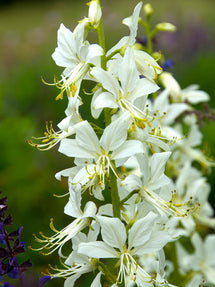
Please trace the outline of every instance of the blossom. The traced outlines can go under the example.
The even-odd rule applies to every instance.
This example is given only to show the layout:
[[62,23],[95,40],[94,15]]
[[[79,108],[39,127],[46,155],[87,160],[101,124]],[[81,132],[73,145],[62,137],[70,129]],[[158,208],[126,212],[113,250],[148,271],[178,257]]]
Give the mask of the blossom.
[[142,172],[140,177],[134,174],[128,175],[122,183],[130,191],[135,190],[139,190],[139,193],[142,198],[154,206],[172,215],[177,216],[185,216],[187,213],[185,208],[180,204],[172,204],[171,200],[174,196],[174,187],[171,181],[164,173],[166,163],[170,156],[171,152],[154,153],[150,159],[145,155],[140,155],[137,160],[139,165]]
[[139,2],[134,9],[134,11],[131,17],[125,18],[122,23],[129,27],[130,32],[130,36],[126,36],[121,39],[118,43],[107,52],[107,56],[109,56],[115,52],[116,51],[120,50],[124,50],[128,47],[132,47],[134,48],[134,56],[138,71],[147,78],[153,81],[153,79],[157,78],[157,75],[161,73],[162,69],[159,65],[154,58],[147,53],[143,51],[139,50],[137,50],[133,47],[135,43],[136,42],[136,38],[138,26],[138,22],[139,16],[142,6],[142,2]]
[[179,264],[182,272],[187,272],[191,270],[196,274],[192,276],[195,278],[198,274],[199,284],[205,279],[206,283],[215,284],[215,271],[214,273],[215,265],[215,256],[214,251],[215,239],[215,235],[207,235],[204,241],[202,239],[199,234],[195,232],[191,238],[191,241],[195,249],[194,253],[190,254],[180,245],[178,243],[178,248]]
[[[51,270],[47,273],[49,274],[44,277],[44,280],[48,280],[53,279],[57,277],[61,277],[66,278],[64,285],[66,287],[73,287],[77,279],[83,274],[91,272],[95,269],[93,260],[87,256],[78,253],[77,251],[78,247],[81,242],[88,242],[92,240],[96,240],[100,229],[99,224],[93,221],[90,229],[87,235],[81,232],[72,238],[72,242],[73,250],[70,254],[66,259],[64,263],[61,262],[63,266],[63,268],[54,267],[50,267]],[[100,271],[95,277],[91,285],[91,287],[99,286],[100,287],[100,278],[102,274]],[[94,286],[94,284],[98,284],[96,285]]]
[[80,82],[85,76],[89,70],[91,64],[92,64],[103,54],[103,50],[98,44],[94,44],[90,45],[89,42],[84,39],[85,27],[85,22],[80,23],[75,31],[76,32],[72,32],[61,23],[58,33],[58,46],[52,56],[57,65],[65,68],[63,72],[62,79],[56,84],[61,88],[61,92],[57,98],[62,98],[63,92],[68,89],[69,89],[71,85],[80,85]]
[[168,242],[172,240],[172,239],[167,232],[158,230],[153,230],[152,226],[154,225],[157,216],[151,211],[147,216],[136,221],[129,230],[127,237],[125,225],[117,218],[110,218],[102,216],[96,216],[101,226],[101,232],[103,241],[93,241],[85,243],[80,243],[77,252],[94,258],[115,258],[119,259],[119,272],[115,283],[121,283],[126,281],[127,276],[134,282],[136,282],[138,286],[153,286],[152,282],[156,282],[138,263],[138,256],[148,253],[160,250]]
[[[102,69],[98,67],[93,68],[90,74],[102,85],[105,90],[98,90],[94,95],[91,105],[91,110],[92,114],[96,119],[100,114],[104,107],[108,107],[114,109],[118,108],[123,111],[129,111],[132,117],[140,120],[147,121],[147,117],[145,113],[138,108],[134,103],[136,99],[141,98],[146,99],[149,94],[156,92],[159,88],[156,84],[152,82],[145,78],[140,79],[139,74],[134,59],[134,53],[131,48],[127,48],[124,56],[121,62],[118,67],[118,72],[116,77],[109,72]],[[119,80],[118,82],[117,77]]]
[[99,141],[95,132],[88,122],[86,121],[80,123],[75,127],[76,135],[76,139],[63,139],[60,144],[59,151],[64,154],[71,157],[75,157],[76,161],[79,159],[80,170],[78,172],[75,166],[77,173],[71,182],[75,184],[87,185],[87,187],[96,187],[95,185],[98,179],[99,188],[103,191],[105,184],[105,176],[109,174],[109,170],[112,170],[116,177],[118,177],[112,160],[118,161],[119,165],[129,157],[135,154],[143,152],[142,144],[138,141],[134,140],[127,140],[127,130],[129,122],[128,114],[126,114],[114,121],[107,127],[105,129]]
[[83,120],[79,112],[79,106],[81,105],[81,101],[77,98],[70,96],[68,106],[65,112],[67,116],[57,125],[59,129],[58,131],[55,131],[53,127],[53,123],[51,120],[50,122],[46,122],[46,130],[43,137],[32,137],[32,140],[26,141],[31,145],[37,147],[38,149],[43,151],[48,150],[52,148],[58,144],[63,139],[71,136],[75,133],[74,126]]
[[201,90],[199,90],[199,86],[197,85],[192,85],[188,87],[185,89],[181,89],[179,84],[178,83],[170,73],[166,72],[165,72],[160,75],[159,79],[167,90],[168,90],[171,97],[174,102],[184,102],[186,101],[192,104],[196,104],[202,102],[208,101],[209,99],[209,95],[205,92]]
[[53,224],[53,218],[50,222],[50,227],[55,233],[52,237],[48,237],[41,233],[40,234],[42,238],[35,236],[36,241],[43,244],[43,246],[32,250],[49,250],[43,254],[47,255],[52,253],[56,250],[58,250],[60,257],[66,257],[62,253],[62,249],[65,243],[72,239],[73,237],[86,227],[89,226],[89,218],[93,218],[96,213],[96,206],[93,202],[89,201],[86,205],[83,212],[81,209],[81,190],[77,187],[75,191],[70,187],[70,198],[67,204],[64,209],[64,213],[75,218],[71,223],[60,231],[56,230]]

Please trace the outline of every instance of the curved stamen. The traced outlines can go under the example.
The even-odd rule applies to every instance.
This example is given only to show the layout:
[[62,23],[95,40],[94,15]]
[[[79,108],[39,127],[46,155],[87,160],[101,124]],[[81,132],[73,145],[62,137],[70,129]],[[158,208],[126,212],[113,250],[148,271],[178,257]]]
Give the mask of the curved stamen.
[[[46,122],[46,130],[43,137],[32,137],[32,139],[36,141],[36,142],[34,142],[31,140],[26,141],[32,146],[33,146],[42,151],[48,150],[55,146],[56,145],[63,139],[72,135],[76,132],[75,131],[72,127],[69,132],[63,131],[55,131],[52,124],[52,121],[48,122],[50,123]],[[41,143],[37,143],[37,140],[39,142],[43,142]]]

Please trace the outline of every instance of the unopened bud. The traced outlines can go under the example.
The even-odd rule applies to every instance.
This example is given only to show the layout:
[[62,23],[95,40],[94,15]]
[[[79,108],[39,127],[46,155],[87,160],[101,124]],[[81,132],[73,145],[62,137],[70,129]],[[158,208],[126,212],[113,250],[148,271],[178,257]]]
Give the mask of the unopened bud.
[[160,23],[156,25],[156,29],[160,31],[165,31],[172,32],[176,31],[176,26],[170,23]]
[[143,8],[144,12],[146,15],[147,16],[151,16],[154,12],[153,8],[152,8],[151,4],[148,3],[144,5]]
[[92,26],[97,27],[99,24],[102,14],[101,8],[100,4],[98,0],[92,0],[92,1],[88,3],[89,7],[88,16],[90,22]]

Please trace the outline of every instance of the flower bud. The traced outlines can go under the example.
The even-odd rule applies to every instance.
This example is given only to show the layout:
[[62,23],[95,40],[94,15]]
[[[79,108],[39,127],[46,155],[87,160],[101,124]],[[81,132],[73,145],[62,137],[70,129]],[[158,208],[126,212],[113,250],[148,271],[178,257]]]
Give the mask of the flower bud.
[[180,95],[181,89],[178,83],[172,75],[173,74],[171,74],[167,72],[163,72],[160,76],[159,79],[162,84],[166,90],[167,89],[168,89],[171,96],[176,100],[178,99]]
[[176,26],[170,23],[160,23],[156,25],[156,29],[160,31],[165,31],[172,32],[176,31]]
[[143,6],[144,13],[145,11],[146,16],[151,16],[152,15],[154,11],[151,5],[151,4],[148,3]]
[[88,3],[89,7],[88,16],[90,22],[92,26],[97,27],[99,24],[102,14],[101,8],[100,4],[98,0],[92,0],[92,1]]

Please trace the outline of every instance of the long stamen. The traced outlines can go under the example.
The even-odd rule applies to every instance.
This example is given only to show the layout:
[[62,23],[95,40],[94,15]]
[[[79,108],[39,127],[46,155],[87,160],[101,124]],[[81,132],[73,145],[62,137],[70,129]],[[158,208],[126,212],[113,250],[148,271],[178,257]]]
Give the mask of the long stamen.
[[52,121],[48,122],[50,123],[46,122],[46,130],[43,137],[33,137],[31,138],[35,141],[30,140],[26,141],[32,146],[33,146],[42,151],[45,151],[50,149],[56,145],[63,139],[72,135],[75,131],[71,128],[72,129],[68,132],[64,131],[58,131],[56,132],[53,127]]
[[[43,246],[35,249],[31,249],[35,251],[47,250],[51,250],[47,252],[42,252],[43,255],[48,255],[52,253],[56,250],[59,249],[60,254],[61,250],[64,244],[77,234],[80,231],[85,228],[88,224],[87,218],[81,218],[81,217],[76,219],[70,224],[66,227],[60,231],[59,231],[55,228],[53,224],[53,220],[51,219],[50,223],[50,227],[56,234],[55,233],[52,237],[48,237],[46,236],[41,232],[40,231],[40,235],[43,239],[40,238],[35,235],[34,236],[36,241],[44,244]],[[62,257],[64,257],[62,254]]]
[[185,209],[182,207],[186,205],[173,204],[171,201],[169,202],[164,201],[161,197],[152,191],[143,187],[141,195],[147,200],[163,210],[169,214],[178,217],[183,217],[187,216],[188,212],[190,212],[192,209],[195,210],[196,206],[193,207],[188,209]]

